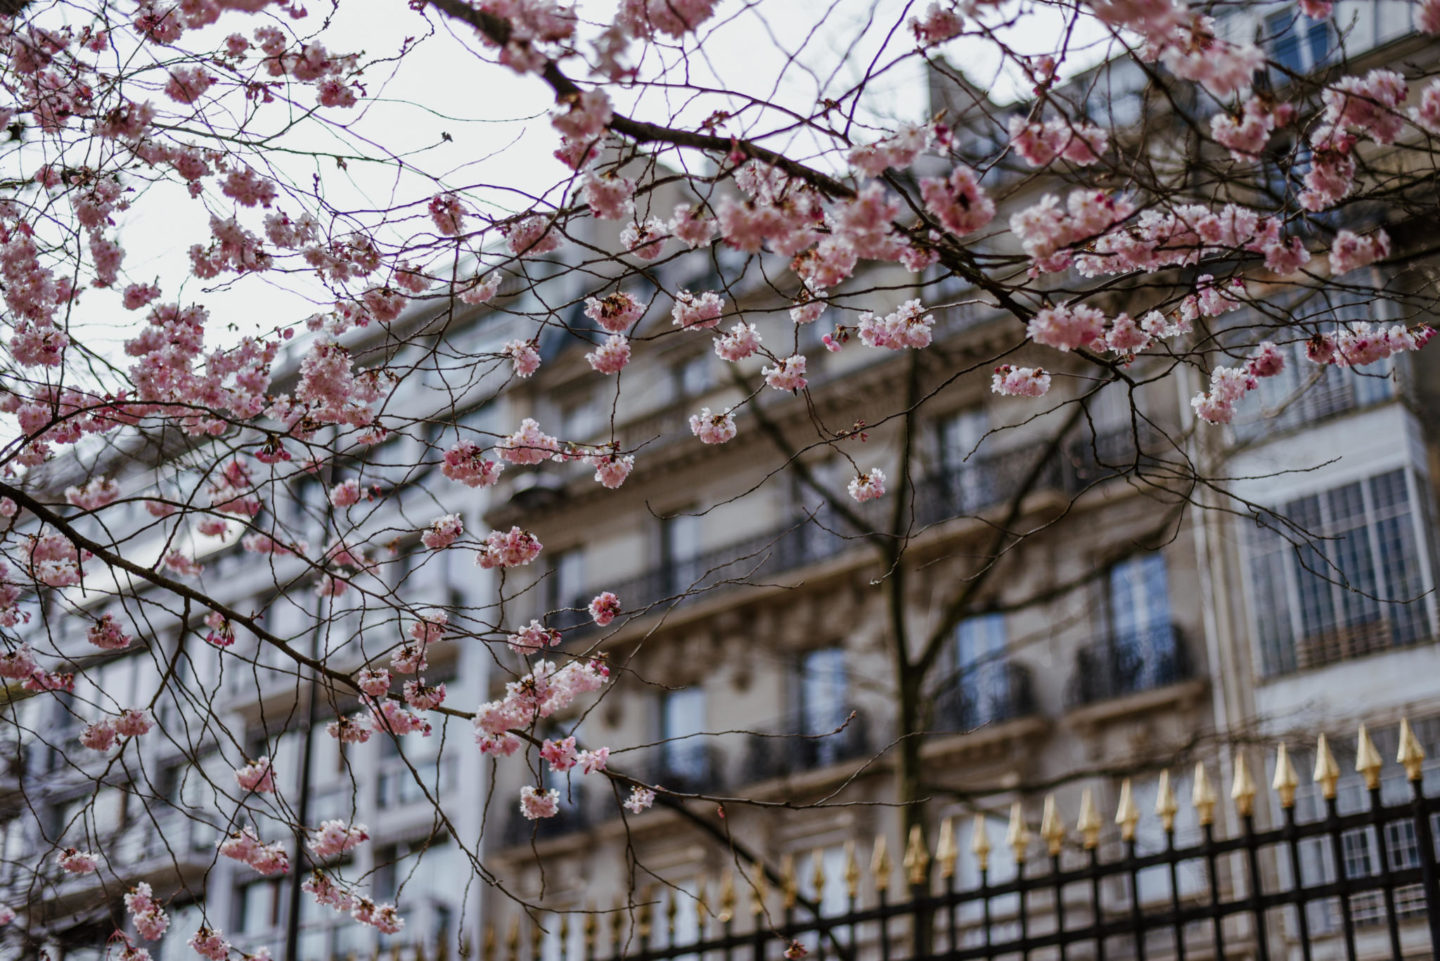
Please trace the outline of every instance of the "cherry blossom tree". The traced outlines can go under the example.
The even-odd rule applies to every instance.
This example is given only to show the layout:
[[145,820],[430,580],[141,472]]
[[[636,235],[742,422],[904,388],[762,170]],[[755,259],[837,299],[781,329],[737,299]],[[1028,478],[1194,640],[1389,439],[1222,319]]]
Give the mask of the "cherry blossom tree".
[[[825,524],[870,546],[885,573],[876,586],[892,613],[897,802],[924,798],[925,703],[957,623],[998,606],[990,589],[1023,544],[1057,521],[1027,522],[1026,499],[1079,430],[1098,474],[1143,487],[1163,509],[1115,555],[1162,545],[1192,509],[1262,515],[1230,489],[1222,463],[1228,424],[1254,413],[1256,392],[1290,366],[1360,369],[1425,347],[1436,297],[1431,249],[1440,93],[1434,56],[1304,73],[1281,61],[1225,5],[1164,0],[957,0],[845,7],[857,56],[830,63],[782,37],[759,84],[722,44],[728,27],[764,27],[773,4],[732,0],[623,0],[615,8],[556,0],[419,0],[393,4],[408,34],[346,45],[328,12],[281,0],[10,2],[0,26],[4,182],[0,221],[5,446],[0,451],[0,673],[7,681],[6,723],[26,738],[25,705],[49,699],[96,708],[64,753],[103,784],[157,737],[182,745],[230,809],[217,853],[262,876],[303,875],[306,897],[384,933],[403,925],[403,905],[375,903],[328,866],[369,840],[366,825],[309,818],[304,797],[282,797],[272,762],[210,707],[201,676],[279,670],[310,686],[309,717],[343,745],[392,738],[401,752],[445,722],[474,724],[474,749],[503,764],[611,780],[628,812],[684,801],[626,771],[618,746],[541,736],[544,720],[605,695],[619,666],[542,617],[515,620],[506,595],[546,551],[524,522],[475,531],[454,511],[368,522],[404,486],[478,492],[581,462],[607,490],[635,483],[646,471],[646,445],[623,441],[609,404],[610,438],[566,437],[531,417],[462,433],[454,414],[543,375],[551,339],[582,343],[591,375],[618,399],[633,372],[678,338],[707,338],[737,401],[687,412],[685,444],[723,446],[748,429],[768,438],[776,477],[792,475],[825,505]],[[914,552],[920,420],[955,382],[977,383],[1048,430],[1049,444],[1013,478],[986,544],[923,632],[904,621],[908,579],[929,559]],[[491,182],[483,124],[437,137],[387,125],[426,106],[386,95],[404,76],[435,84],[525,92],[548,106],[526,124],[554,153],[549,182]],[[828,355],[894,357],[892,389],[867,420],[837,428],[810,404],[817,367]],[[343,658],[232,602],[215,569],[235,554],[270,572],[275,592],[345,641]],[[425,676],[431,647],[455,640],[488,645],[513,674],[490,698],[459,704]],[[461,604],[422,602],[400,571],[450,555],[494,573],[497,597]],[[144,882],[126,891],[118,957],[136,961],[171,931],[163,900]],[[85,679],[108,654],[137,646],[154,678],[147,703],[113,703]],[[1005,341],[982,357],[946,348],[946,318],[979,308],[1004,318]],[[19,867],[37,879],[105,872],[111,852],[54,845]],[[936,116],[897,116],[887,95],[901,75],[950,92]],[[346,467],[397,437],[412,441],[389,486],[365,482]],[[1101,391],[1127,398],[1127,443],[1104,450],[1090,418]],[[584,613],[604,633],[647,613],[602,590]],[[1343,43],[1349,27],[1323,0],[1255,4],[1331,27]],[[558,813],[559,792],[536,785],[500,802],[538,821]],[[1012,105],[982,96],[946,55],[971,50]],[[478,346],[454,334],[486,311],[506,316],[506,339]],[[714,265],[716,281],[696,290],[667,283],[666,267],[689,259]],[[464,76],[437,76],[426,51],[445,43],[465,53]],[[188,944],[213,961],[234,954],[224,932],[202,926]],[[1440,34],[1440,2],[1407,6],[1422,35]],[[809,466],[816,451],[831,451],[854,471],[827,479]],[[262,834],[244,812],[265,803],[290,835]],[[1178,416],[1158,415],[1141,397],[1184,389]],[[1337,319],[1335,300],[1378,305],[1363,319]],[[858,451],[872,432],[888,439],[886,462]],[[158,266],[157,248],[185,251],[182,267]],[[465,852],[476,877],[495,884],[478,850]],[[188,640],[171,651],[151,639],[174,629]],[[158,717],[167,700],[186,706],[181,723]],[[1102,110],[1123,91],[1134,111]],[[64,628],[84,623],[82,650]]]

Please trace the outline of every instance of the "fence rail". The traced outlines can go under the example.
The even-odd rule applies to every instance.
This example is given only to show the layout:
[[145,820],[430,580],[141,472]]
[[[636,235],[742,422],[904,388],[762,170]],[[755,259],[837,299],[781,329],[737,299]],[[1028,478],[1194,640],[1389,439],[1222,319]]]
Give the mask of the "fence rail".
[[[547,958],[562,961],[895,961],[965,961],[975,959],[1277,959],[1435,958],[1440,955],[1440,853],[1436,846],[1440,798],[1425,794],[1422,748],[1408,724],[1401,722],[1398,759],[1409,785],[1409,799],[1386,803],[1381,790],[1383,764],[1363,726],[1360,731],[1355,770],[1364,777],[1366,807],[1342,813],[1337,788],[1341,775],[1323,735],[1316,747],[1317,818],[1297,819],[1297,773],[1283,746],[1274,758],[1273,808],[1257,789],[1243,751],[1235,755],[1230,795],[1234,829],[1222,837],[1216,818],[1219,802],[1202,765],[1197,767],[1190,803],[1198,839],[1177,841],[1177,801],[1168,774],[1160,782],[1155,812],[1163,824],[1164,848],[1148,851],[1136,837],[1141,817],[1128,780],[1121,786],[1115,819],[1121,843],[1101,846],[1101,818],[1087,789],[1074,828],[1063,824],[1054,796],[1047,798],[1036,838],[1020,800],[1012,806],[1004,853],[993,851],[985,817],[977,814],[967,863],[962,864],[952,820],[940,824],[937,850],[927,851],[918,825],[907,838],[897,885],[895,860],[878,837],[868,872],[861,870],[853,843],[847,845],[843,873],[816,852],[813,873],[800,880],[791,857],[774,874],[723,878],[717,899],[700,890],[656,887],[618,902],[613,910],[545,915],[526,940],[514,923],[503,943],[506,961]],[[1353,847],[1359,837],[1380,839],[1378,863],[1356,868]],[[484,940],[483,961],[496,961],[500,949],[493,925]],[[827,885],[844,885],[844,908],[823,895]],[[1316,920],[1332,911],[1340,917],[1333,928]],[[1159,891],[1141,876],[1169,881]],[[1323,852],[1323,859],[1302,857],[1302,849]],[[1386,844],[1401,836],[1409,846]]]

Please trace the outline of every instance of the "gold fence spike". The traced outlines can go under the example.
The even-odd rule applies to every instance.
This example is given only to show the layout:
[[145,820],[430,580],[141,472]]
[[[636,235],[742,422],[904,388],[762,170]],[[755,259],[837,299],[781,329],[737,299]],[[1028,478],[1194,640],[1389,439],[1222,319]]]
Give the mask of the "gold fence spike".
[[1044,803],[1040,831],[1042,837],[1047,843],[1047,850],[1052,857],[1059,854],[1065,840],[1065,829],[1058,813],[1056,798],[1053,793],[1046,796]]
[[1322,785],[1323,796],[1328,800],[1334,798],[1336,794],[1340,771],[1324,733],[1320,733],[1317,740],[1315,765],[1313,775],[1313,781]]
[[390,961],[401,961],[402,953],[401,945],[397,944],[391,948],[389,953]]
[[883,832],[876,835],[870,866],[876,891],[881,892],[888,890],[894,866],[889,854],[885,836]]
[[719,905],[720,911],[717,918],[723,923],[733,920],[736,901],[734,878],[732,870],[727,868],[722,876]]
[[449,961],[450,957],[449,941],[448,938],[442,938],[437,941],[436,950],[435,961]]
[[847,896],[852,901],[858,898],[861,873],[857,855],[855,841],[847,840],[844,847],[845,857],[845,869],[844,878],[846,885]]
[[532,961],[539,961],[542,951],[542,945],[544,934],[538,919],[534,919],[530,932],[530,944]]
[[823,849],[817,847],[812,852],[811,860],[812,866],[810,879],[815,901],[819,905],[823,900],[823,895],[827,881],[825,866],[825,854]]
[[1230,795],[1240,816],[1249,816],[1253,814],[1256,785],[1249,771],[1244,750],[1240,749],[1235,752],[1232,785]]
[[1169,769],[1161,771],[1157,788],[1157,797],[1155,809],[1155,814],[1160,817],[1163,829],[1167,832],[1173,831],[1175,820],[1179,808]]
[[1006,842],[1012,849],[1017,864],[1023,862],[1030,842],[1030,832],[1025,822],[1023,801],[1017,800],[1012,802],[1010,818],[1007,828]]
[[1098,846],[1102,823],[1099,813],[1094,800],[1093,790],[1087,786],[1082,793],[1077,829],[1081,833],[1083,846],[1088,850],[1092,850]]
[[582,926],[585,955],[589,957],[593,956],[596,943],[599,925],[598,918],[593,901],[587,901],[586,908],[586,916]]
[[518,917],[514,917],[511,921],[506,938],[506,950],[508,961],[514,961],[518,958],[521,934],[520,933],[520,922]]
[[636,919],[638,927],[638,935],[643,940],[649,939],[652,935],[653,905],[656,895],[653,884],[641,892],[641,901],[636,910]]
[[795,858],[793,854],[787,852],[782,858],[780,871],[781,875],[782,906],[788,911],[795,907],[798,896],[798,889]]
[[989,856],[992,849],[989,837],[985,815],[977,811],[972,822],[972,832],[970,848],[976,859],[979,867],[982,871],[987,868]]
[[412,961],[426,961],[424,953],[424,941],[422,940],[416,942],[413,955],[412,956]]
[[[492,921],[485,925],[482,943],[482,957],[483,961],[493,961],[496,956],[497,948],[497,935],[495,926]],[[461,946],[463,951],[464,945]]]
[[765,913],[765,903],[769,894],[769,883],[765,873],[763,864],[756,863],[753,881],[751,888],[751,910],[752,916],[759,917]]
[[954,876],[958,857],[958,849],[955,839],[953,818],[947,817],[941,823],[937,847],[936,858],[942,879],[948,879]]
[[1203,762],[1196,762],[1192,792],[1192,804],[1196,810],[1198,823],[1203,826],[1213,823],[1215,806],[1217,802],[1217,795],[1209,779],[1205,766]]
[[1402,718],[1400,726],[1399,747],[1397,762],[1403,765],[1406,771],[1407,779],[1414,783],[1422,778],[1422,768],[1426,755],[1407,718]]
[[469,961],[472,955],[473,945],[470,935],[468,933],[461,937],[459,942],[457,955],[460,961]]
[[1366,726],[1362,723],[1359,728],[1357,744],[1356,771],[1365,777],[1367,788],[1374,790],[1378,788],[1380,781],[1380,773],[1383,766],[1383,762],[1368,733]]
[[614,900],[614,906],[611,911],[610,931],[612,946],[612,953],[618,955],[623,934],[625,919],[625,901],[622,895],[617,894]]
[[[668,937],[667,943],[673,944],[675,939],[676,923],[679,901],[679,892],[673,890],[667,895],[665,907],[666,928]],[[565,942],[562,937],[562,944]]]
[[924,885],[928,876],[929,856],[924,844],[922,828],[919,824],[913,824],[910,829],[907,844],[902,863],[907,875],[907,881],[912,886]]
[[1294,805],[1296,792],[1299,783],[1297,773],[1289,755],[1287,745],[1282,741],[1277,748],[1275,773],[1271,786],[1279,796],[1282,808],[1288,809]]
[[710,913],[707,895],[707,887],[705,877],[701,875],[697,880],[694,898],[695,902],[696,921],[699,931],[703,936],[704,926]]
[[1135,839],[1136,831],[1140,817],[1138,809],[1133,796],[1133,788],[1131,779],[1127,778],[1122,781],[1115,819],[1115,823],[1121,828],[1122,839],[1128,842]]

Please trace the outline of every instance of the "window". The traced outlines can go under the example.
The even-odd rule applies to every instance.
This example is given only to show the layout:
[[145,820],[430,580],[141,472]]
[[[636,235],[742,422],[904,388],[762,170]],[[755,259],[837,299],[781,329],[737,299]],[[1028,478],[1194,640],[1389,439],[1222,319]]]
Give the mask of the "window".
[[1299,529],[1284,532],[1274,520],[1251,530],[1248,548],[1252,602],[1263,673],[1276,674],[1325,664],[1390,648],[1415,644],[1434,635],[1432,601],[1424,596],[1432,582],[1429,553],[1423,546],[1414,477],[1404,469],[1394,471],[1293,500],[1278,511]]
[[672,377],[674,381],[674,396],[681,399],[697,397],[709,391],[715,384],[716,361],[709,351],[678,361],[672,368]]
[[[1265,40],[1270,58],[1286,70],[1296,74],[1305,74],[1326,63],[1336,42],[1330,22],[1301,17],[1292,8],[1270,14],[1265,19]],[[1283,84],[1288,80],[1282,71],[1272,71],[1272,83]]]
[[662,573],[666,592],[675,593],[686,590],[693,586],[703,573],[703,569],[697,562],[701,548],[700,517],[690,513],[678,513],[662,519],[660,534],[660,549]]
[[709,763],[707,738],[701,736],[706,729],[706,697],[702,687],[687,687],[663,693],[661,700],[660,725],[662,774],[661,779],[668,786],[697,786],[708,778]]
[[560,415],[559,434],[561,441],[585,442],[599,435],[608,421],[609,409],[596,401],[589,393],[567,398],[560,404]]
[[1162,554],[1148,552],[1115,565],[1109,574],[1109,607],[1111,619],[1110,652],[1115,679],[1122,686],[1116,693],[1146,690],[1176,681],[1182,677],[1184,666],[1180,661],[1180,649],[1171,619],[1166,564]]
[[836,646],[807,652],[800,661],[799,694],[801,735],[829,735],[801,742],[809,748],[809,761],[816,766],[835,763],[843,757],[848,731],[837,731],[845,722],[850,710],[847,672],[843,648]]
[[[545,604],[547,612],[555,612],[570,608],[584,608],[589,600],[585,597],[584,558],[582,549],[577,548],[552,555],[545,585]],[[582,610],[578,616],[581,620],[589,616]]]
[[968,730],[1005,719],[1013,715],[1008,679],[1009,673],[1005,655],[1007,636],[1004,615],[994,614],[965,619],[956,628],[954,641],[955,673],[955,693],[949,705],[943,697],[940,702],[942,708],[949,708],[950,717],[942,719],[962,730]]
[[943,477],[943,496],[950,516],[972,512],[995,502],[995,479],[986,462],[987,456],[976,451],[989,428],[987,412],[982,408],[972,408],[945,418],[940,424],[940,459]]

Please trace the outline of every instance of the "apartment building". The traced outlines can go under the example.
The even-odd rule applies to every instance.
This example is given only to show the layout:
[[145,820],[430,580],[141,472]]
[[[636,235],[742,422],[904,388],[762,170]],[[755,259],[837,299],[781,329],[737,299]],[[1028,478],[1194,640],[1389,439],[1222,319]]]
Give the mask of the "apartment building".
[[[697,446],[683,431],[691,413],[727,409],[758,386],[757,363],[733,379],[703,338],[678,336],[613,396],[573,351],[559,355],[511,403],[539,418],[640,447],[636,470],[621,492],[600,492],[581,474],[542,492],[517,475],[495,492],[492,526],[521,516],[551,549],[525,612],[567,630],[567,652],[605,652],[619,680],[609,698],[541,733],[618,746],[611,765],[688,800],[689,816],[661,806],[630,814],[612,786],[544,774],[562,798],[558,817],[534,822],[513,811],[505,836],[486,838],[492,865],[514,894],[553,913],[521,913],[511,897],[490,896],[485,917],[502,943],[555,958],[588,956],[585,910],[617,911],[630,935],[643,923],[656,946],[693,939],[726,871],[742,867],[726,838],[769,859],[824,864],[823,909],[844,909],[845,844],[886,835],[897,852],[907,836],[896,800],[903,676],[895,670],[897,635],[911,656],[973,579],[984,578],[920,685],[924,823],[987,811],[993,849],[1003,850],[1010,804],[1021,799],[1036,822],[1045,790],[1074,813],[1086,788],[1112,813],[1125,774],[1144,813],[1139,850],[1166,844],[1153,810],[1162,769],[1183,800],[1197,760],[1228,786],[1235,748],[1270,766],[1275,742],[1286,741],[1306,777],[1315,733],[1349,734],[1363,721],[1393,757],[1399,720],[1408,717],[1431,758],[1440,746],[1437,676],[1435,359],[1424,354],[1353,370],[1307,366],[1294,346],[1285,375],[1265,383],[1229,428],[1196,427],[1188,402],[1206,384],[1192,371],[1089,391],[1080,417],[989,393],[986,372],[998,362],[1056,364],[1055,355],[1013,355],[1014,322],[975,291],[942,279],[906,290],[907,275],[865,277],[867,286],[893,285],[893,302],[859,305],[882,313],[914,295],[935,314],[935,346],[919,357],[849,346],[835,354],[818,349],[834,318],[796,329],[777,301],[727,275],[723,252],[711,263],[676,262],[664,286],[705,288],[734,279],[734,299],[768,343],[794,344],[810,360],[808,399],[760,389],[756,409],[736,417],[737,438],[720,447]],[[1405,4],[1337,4],[1333,24],[1233,12],[1224,29],[1270,37],[1272,54],[1297,74],[1323,68],[1342,52],[1358,67],[1434,56],[1412,30]],[[1423,225],[1373,213],[1414,256],[1390,275],[1365,278],[1422,307],[1402,318],[1340,290],[1306,300],[1277,291],[1273,304],[1299,320],[1433,321],[1434,270]],[[1306,883],[1420,861],[1414,834],[1352,831],[1342,866],[1316,844],[1304,851]],[[1066,87],[1098,119],[1125,127],[1150,116],[1142,77],[1119,65]],[[1007,112],[944,69],[931,75],[932,115],[998,117],[999,137]],[[877,466],[892,479],[888,498],[858,506],[843,493],[848,479]],[[630,619],[621,628],[593,629],[583,608],[602,589],[616,592]],[[1045,190],[994,168],[985,182],[1015,210]],[[1366,787],[1342,745],[1341,811],[1364,810]],[[1312,934],[1339,932],[1334,905],[1307,908]],[[1364,952],[1387,949],[1364,930],[1385,914],[1377,896],[1361,926]],[[1168,900],[1169,880],[1146,874],[1141,900]],[[1320,795],[1307,784],[1300,792],[1301,817],[1321,817]],[[1194,808],[1182,804],[1177,837],[1200,836]],[[496,775],[508,795],[537,773],[512,769]],[[1383,781],[1387,802],[1409,790],[1397,767]],[[913,419],[874,420],[904,406],[906,397],[923,399]],[[1223,495],[1186,482],[1194,475],[1226,478]],[[1014,866],[996,857],[989,883],[1003,882]],[[961,886],[976,883],[974,862],[961,859]],[[913,486],[895,491],[907,451]],[[995,539],[997,530],[1025,531],[1017,546]],[[1206,882],[1198,875],[1177,881],[1187,895]],[[901,565],[885,549],[898,538],[906,545]],[[1064,386],[1071,398],[1094,385],[1077,379]],[[1279,823],[1279,806],[1260,811],[1260,823]],[[1401,899],[1407,925],[1424,911]],[[800,893],[817,893],[802,869]]]

